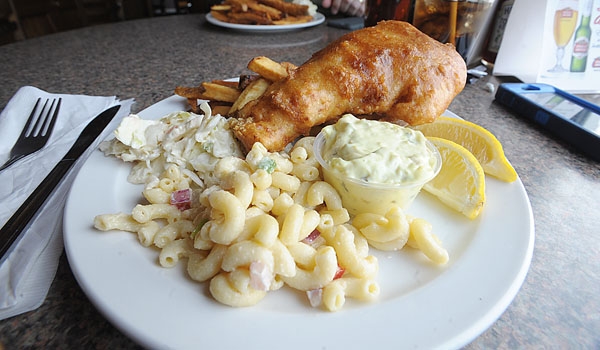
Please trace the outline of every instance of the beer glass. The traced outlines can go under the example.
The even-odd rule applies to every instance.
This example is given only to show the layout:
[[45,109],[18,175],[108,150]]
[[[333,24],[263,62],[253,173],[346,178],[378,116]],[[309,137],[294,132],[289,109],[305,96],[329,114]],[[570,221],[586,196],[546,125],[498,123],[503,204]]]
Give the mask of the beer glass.
[[549,70],[549,72],[566,72],[567,70],[562,66],[565,48],[571,39],[575,30],[577,24],[579,9],[578,0],[559,0],[555,9],[553,30],[554,40],[557,47],[556,50],[556,63],[554,67]]
[[435,39],[441,42],[454,44],[457,50],[466,61],[470,61],[471,56],[474,55],[476,49],[475,44],[484,40],[487,27],[491,21],[494,6],[497,0],[415,0],[413,23],[418,29]]

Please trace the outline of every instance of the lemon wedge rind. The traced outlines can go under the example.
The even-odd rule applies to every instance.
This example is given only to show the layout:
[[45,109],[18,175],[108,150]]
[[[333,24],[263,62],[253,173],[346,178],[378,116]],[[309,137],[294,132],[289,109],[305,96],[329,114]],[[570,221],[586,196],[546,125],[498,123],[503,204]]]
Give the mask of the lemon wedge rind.
[[452,141],[446,139],[434,137],[427,137],[438,149],[442,158],[442,166],[440,171],[436,177],[425,185],[423,189],[436,197],[447,206],[461,213],[469,219],[475,219],[481,212],[485,203],[485,174],[483,168],[475,156],[466,148]]
[[444,116],[441,116],[431,123],[415,126],[415,129],[419,130],[426,136],[444,138],[459,144],[469,150],[479,161],[485,173],[495,177],[500,180],[507,182],[512,182],[516,180],[518,176],[515,170],[506,157],[501,143],[491,132],[479,125],[462,119]]

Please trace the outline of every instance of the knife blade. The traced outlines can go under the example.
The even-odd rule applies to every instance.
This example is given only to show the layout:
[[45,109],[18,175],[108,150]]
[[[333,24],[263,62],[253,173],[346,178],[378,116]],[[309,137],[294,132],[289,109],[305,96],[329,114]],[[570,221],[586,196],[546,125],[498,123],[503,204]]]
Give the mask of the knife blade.
[[65,155],[25,201],[0,230],[0,264],[5,260],[5,256],[9,249],[21,233],[28,225],[32,219],[43,205],[55,188],[61,181],[77,160],[90,146],[103,131],[120,109],[120,105],[116,105],[104,111],[94,118],[83,130],[74,144]]

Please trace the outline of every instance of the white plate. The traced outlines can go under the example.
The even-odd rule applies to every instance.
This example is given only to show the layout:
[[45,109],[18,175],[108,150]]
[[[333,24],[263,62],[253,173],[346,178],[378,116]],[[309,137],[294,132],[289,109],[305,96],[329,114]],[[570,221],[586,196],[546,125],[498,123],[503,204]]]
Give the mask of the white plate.
[[282,32],[295,30],[317,26],[325,21],[325,16],[318,12],[313,16],[313,20],[309,22],[295,24],[281,25],[258,25],[240,24],[224,22],[217,19],[209,13],[206,14],[206,20],[210,23],[214,25],[235,30],[249,32],[264,32],[268,33],[273,32]]
[[[487,178],[487,204],[479,218],[471,221],[447,209],[425,193],[420,195],[408,212],[428,220],[449,251],[451,259],[447,266],[441,268],[430,265],[419,252],[408,250],[376,254],[379,259],[381,296],[377,302],[368,304],[348,300],[341,312],[333,313],[310,307],[304,295],[286,288],[269,294],[259,305],[247,308],[231,308],[212,301],[205,284],[199,284],[187,278],[182,263],[172,269],[161,268],[157,262],[158,251],[141,246],[133,234],[122,232],[99,232],[92,227],[94,216],[101,213],[129,212],[141,198],[141,187],[125,181],[131,167],[116,159],[105,157],[98,151],[91,156],[76,178],[66,205],[64,223],[64,238],[67,256],[76,279],[93,304],[118,328],[138,343],[148,348],[207,349],[339,349],[458,348],[468,343],[484,331],[501,315],[517,293],[526,275],[532,256],[534,237],[533,217],[528,197],[521,182],[506,183]],[[187,108],[185,99],[174,96],[152,106],[139,114],[145,118],[158,118],[170,112]]]

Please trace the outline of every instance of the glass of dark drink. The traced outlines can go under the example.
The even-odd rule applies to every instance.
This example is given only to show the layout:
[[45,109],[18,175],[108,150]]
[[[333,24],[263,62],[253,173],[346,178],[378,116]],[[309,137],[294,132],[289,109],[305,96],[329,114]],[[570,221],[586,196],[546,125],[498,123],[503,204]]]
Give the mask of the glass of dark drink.
[[413,6],[416,0],[367,0],[367,12],[365,22],[365,26],[373,26],[377,24],[377,22],[384,20],[399,20],[408,22],[412,22],[413,12]]

